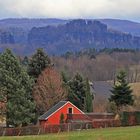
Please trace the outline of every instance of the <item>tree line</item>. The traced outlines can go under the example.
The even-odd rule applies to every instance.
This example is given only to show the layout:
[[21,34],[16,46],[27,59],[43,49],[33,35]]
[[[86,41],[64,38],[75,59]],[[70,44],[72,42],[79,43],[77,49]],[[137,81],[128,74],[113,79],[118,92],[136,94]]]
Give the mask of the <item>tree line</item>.
[[53,56],[52,58],[56,68],[60,71],[62,70],[67,72],[70,75],[68,76],[73,76],[75,73],[75,71],[78,72],[87,77],[89,77],[89,80],[94,81],[101,81],[114,80],[115,82],[116,74],[122,69],[124,69],[127,73],[127,78],[130,83],[132,83],[139,82],[140,80],[140,53],[139,49],[124,49],[116,48],[112,49],[106,48],[99,50],[94,49],[96,48],[90,48],[92,49],[88,49],[73,53],[72,52],[68,52],[65,54],[61,56]]

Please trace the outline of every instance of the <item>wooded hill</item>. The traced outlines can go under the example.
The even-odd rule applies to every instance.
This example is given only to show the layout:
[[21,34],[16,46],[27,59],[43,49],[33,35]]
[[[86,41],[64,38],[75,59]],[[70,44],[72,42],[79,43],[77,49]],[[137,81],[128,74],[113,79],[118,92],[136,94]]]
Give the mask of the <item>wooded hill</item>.
[[54,64],[55,67],[60,71],[66,71],[70,76],[74,75],[75,72],[78,72],[87,77],[92,81],[102,81],[115,80],[115,75],[119,70],[124,69],[127,73],[127,77],[129,82],[139,82],[140,80],[140,64],[139,66],[140,60],[140,52],[139,50],[125,49],[119,49],[115,48],[117,49],[105,49],[98,51],[94,50],[96,49],[91,49],[80,51],[82,52],[73,53],[69,52],[61,56],[56,56],[52,57]]
[[138,31],[139,31],[139,23],[117,20],[99,20],[101,21],[95,20],[84,20],[80,19],[74,20],[70,20],[48,19],[6,19],[4,20],[0,20],[0,51],[3,51],[7,46],[11,49],[18,54],[23,55],[32,54],[36,48],[41,47],[45,49],[49,54],[60,54],[64,53],[68,51],[79,51],[80,49],[93,47],[92,48],[100,49],[105,47],[112,48],[116,47],[123,48],[140,48],[140,39]]

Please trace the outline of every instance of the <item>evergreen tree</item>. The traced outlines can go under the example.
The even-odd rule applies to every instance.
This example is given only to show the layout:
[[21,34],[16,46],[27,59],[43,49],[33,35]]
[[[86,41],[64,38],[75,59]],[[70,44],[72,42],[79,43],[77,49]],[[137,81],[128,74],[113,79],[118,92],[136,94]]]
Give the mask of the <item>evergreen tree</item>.
[[73,79],[69,82],[70,89],[68,97],[69,102],[70,101],[80,109],[84,111],[85,109],[85,105],[86,89],[85,82],[81,75],[77,73]]
[[117,81],[112,90],[111,89],[112,94],[110,98],[109,99],[110,102],[115,102],[116,106],[117,106],[117,110],[120,111],[121,107],[129,105],[133,105],[134,101],[133,99],[132,90],[131,90],[129,85],[126,79],[126,72],[122,71],[121,70],[117,76]]
[[34,54],[29,62],[28,71],[29,75],[35,78],[35,79],[38,78],[38,77],[44,69],[51,65],[51,61],[48,56],[43,50],[44,49],[37,49],[37,52]]
[[70,94],[70,88],[69,83],[70,79],[65,72],[61,72],[62,82],[63,82],[62,84],[63,88],[66,90],[67,96],[69,92]]
[[69,79],[65,72],[62,71],[61,73],[62,79],[64,84],[67,84],[69,80]]
[[90,86],[88,78],[86,81],[86,92],[85,105],[86,109],[85,107],[86,112],[93,112],[93,96],[90,90]]
[[116,103],[112,102],[108,102],[106,110],[107,110],[107,112],[116,114],[117,112],[117,108]]
[[12,53],[8,48],[4,53],[0,55],[0,87],[3,94],[1,95],[0,96],[5,100],[6,106],[6,116],[7,126],[11,125],[16,126],[26,125],[29,124],[34,117],[34,111],[35,107],[31,93],[32,87],[32,81],[25,70],[24,69],[20,64],[20,63],[18,60]]
[[27,56],[26,55],[22,61],[22,65],[27,66],[28,66],[29,62],[29,60]]
[[61,113],[60,118],[60,124],[63,124],[64,122],[64,120],[65,118],[63,113]]

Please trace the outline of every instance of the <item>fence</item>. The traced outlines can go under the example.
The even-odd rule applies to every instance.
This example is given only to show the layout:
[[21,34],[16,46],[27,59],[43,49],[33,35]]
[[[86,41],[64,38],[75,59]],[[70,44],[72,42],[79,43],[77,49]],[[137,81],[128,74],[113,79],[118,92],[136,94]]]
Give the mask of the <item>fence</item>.
[[76,121],[76,120],[85,121],[91,121],[91,122],[95,120],[102,120],[100,121],[109,120],[114,120],[115,116],[115,114],[111,113],[87,113],[83,114],[67,114],[67,122]]
[[1,127],[0,130],[0,136],[13,136],[32,135],[40,135],[50,133],[57,133],[65,131],[71,131],[87,129],[100,128],[113,127],[126,126],[135,125],[139,125],[140,123],[140,112],[123,112],[121,121],[119,120],[114,120],[114,114],[86,114],[82,115],[76,114],[68,116],[68,118],[67,123],[62,124],[58,125],[45,125],[45,127],[39,126],[32,126],[17,128],[7,128]]
[[44,127],[39,126],[35,126],[16,128],[0,128],[0,136],[15,136],[32,135],[40,135],[50,133],[57,133],[65,131],[72,131],[79,130],[90,129],[104,127],[111,127],[118,126],[118,122],[116,121],[95,121],[93,122],[78,122],[66,123],[58,125],[47,125]]
[[0,131],[0,136],[15,136],[30,135],[34,135],[43,134],[43,132],[44,132],[42,128],[37,126],[33,126],[35,127],[28,127],[14,128],[1,128]]
[[93,123],[92,123],[94,128],[101,128],[114,127],[120,127],[121,125],[121,121],[120,120],[116,120],[110,119],[112,120],[94,120]]
[[64,123],[66,124],[56,125],[47,125],[45,128],[40,126],[32,126],[28,127],[14,128],[0,128],[0,136],[16,136],[31,135],[40,135],[50,133],[57,133],[65,131],[71,131],[78,130],[89,129],[93,128],[92,125],[93,124],[85,123]]

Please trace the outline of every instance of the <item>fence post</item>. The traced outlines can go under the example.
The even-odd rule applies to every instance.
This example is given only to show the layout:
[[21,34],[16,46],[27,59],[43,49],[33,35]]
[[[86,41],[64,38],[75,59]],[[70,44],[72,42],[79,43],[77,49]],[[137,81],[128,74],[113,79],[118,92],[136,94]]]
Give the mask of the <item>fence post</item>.
[[21,131],[21,127],[18,134],[18,136],[20,136],[22,129]]
[[38,135],[40,135],[40,132],[41,128],[39,126]]
[[71,126],[70,122],[69,124],[68,122],[68,132],[70,132]]
[[2,137],[3,136],[5,136],[6,131],[6,127],[3,131]]

